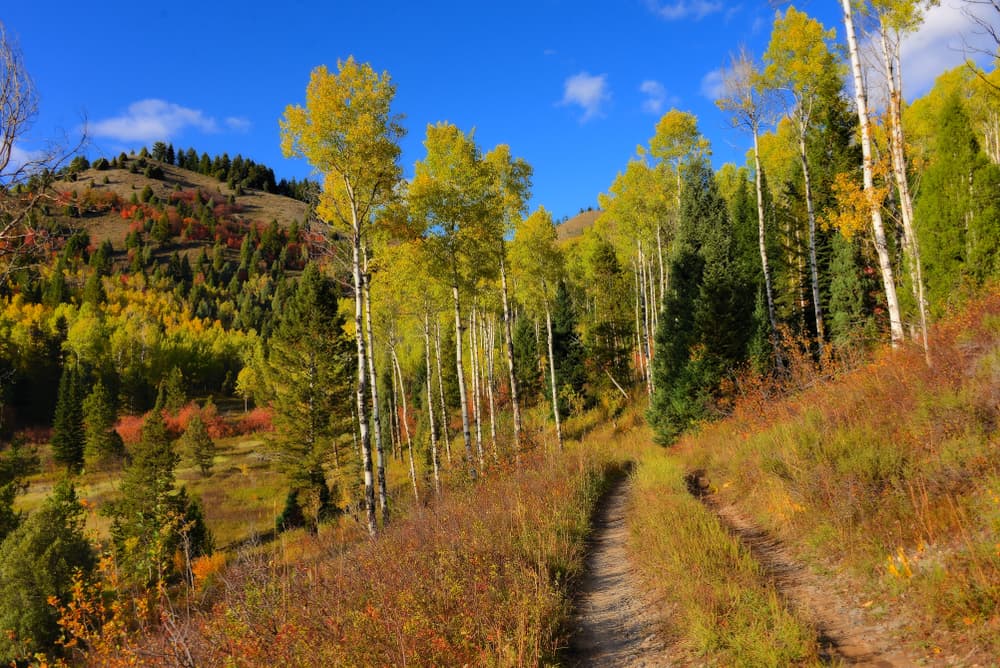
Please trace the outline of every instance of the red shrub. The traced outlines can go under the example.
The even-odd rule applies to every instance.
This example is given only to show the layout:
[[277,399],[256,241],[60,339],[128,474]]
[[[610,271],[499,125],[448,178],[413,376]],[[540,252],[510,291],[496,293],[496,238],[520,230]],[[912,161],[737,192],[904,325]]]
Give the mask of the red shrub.
[[118,433],[126,445],[133,445],[138,443],[141,439],[141,432],[144,416],[140,415],[123,415],[119,420],[115,428]]

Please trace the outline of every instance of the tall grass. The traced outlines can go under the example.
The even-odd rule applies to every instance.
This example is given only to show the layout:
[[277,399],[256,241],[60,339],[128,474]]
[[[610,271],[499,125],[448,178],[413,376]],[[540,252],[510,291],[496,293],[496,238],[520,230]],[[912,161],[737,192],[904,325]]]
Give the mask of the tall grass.
[[789,611],[749,551],[722,526],[717,518],[686,490],[684,471],[678,462],[661,452],[647,454],[634,475],[634,497],[628,520],[632,536],[631,550],[643,579],[661,602],[666,624],[673,641],[675,651],[693,661],[709,660],[712,665],[745,666],[814,665],[819,662],[815,631]]
[[[442,498],[414,507],[387,527],[375,541],[367,539],[361,527],[347,516],[315,537],[304,534],[283,534],[272,544],[245,550],[226,567],[198,580],[202,589],[190,592],[189,601],[201,598],[210,602],[167,617],[158,632],[147,634],[140,643],[144,663],[170,662],[166,657],[189,656],[195,665],[263,666],[484,665],[538,665],[555,662],[567,641],[571,586],[583,571],[584,543],[592,512],[611,472],[620,468],[620,458],[606,454],[598,435],[563,452],[527,456],[521,468],[491,469],[479,484],[454,484]],[[90,655],[85,661],[101,663],[106,657]]]
[[1000,295],[990,294],[934,328],[931,366],[926,365],[918,348],[882,352],[870,363],[826,381],[817,370],[810,388],[777,402],[751,393],[736,407],[734,418],[705,427],[680,442],[675,450],[688,470],[705,469],[722,495],[740,503],[766,529],[803,548],[800,555],[821,567],[845,572],[865,589],[874,609],[905,615],[916,632],[910,638],[929,653],[950,652],[973,656],[1000,656],[1000,321]]

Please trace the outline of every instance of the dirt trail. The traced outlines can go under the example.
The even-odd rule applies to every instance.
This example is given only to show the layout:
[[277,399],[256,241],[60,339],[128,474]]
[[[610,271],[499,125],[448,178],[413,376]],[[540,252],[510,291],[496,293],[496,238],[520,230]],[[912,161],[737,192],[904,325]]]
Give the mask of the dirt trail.
[[872,623],[867,619],[862,606],[845,591],[835,591],[836,584],[830,579],[822,579],[797,563],[780,541],[755,525],[734,506],[724,502],[709,491],[709,483],[703,476],[695,475],[687,479],[690,491],[712,509],[733,534],[746,546],[793,610],[814,624],[818,631],[822,656],[825,660],[842,664],[888,668],[916,665],[914,659],[902,653],[893,637],[889,623]]
[[646,666],[650,667],[669,666],[667,651],[658,628],[658,616],[644,597],[626,550],[628,532],[625,521],[630,481],[624,476],[608,492],[599,509],[589,547],[590,553],[577,604],[575,630],[566,662],[569,666],[633,667]]

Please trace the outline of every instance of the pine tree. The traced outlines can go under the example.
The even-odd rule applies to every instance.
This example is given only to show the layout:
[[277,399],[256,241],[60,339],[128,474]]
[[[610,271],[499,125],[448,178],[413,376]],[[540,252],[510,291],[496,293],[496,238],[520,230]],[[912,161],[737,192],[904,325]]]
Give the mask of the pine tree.
[[61,634],[57,609],[48,602],[51,596],[64,602],[69,593],[73,575],[77,570],[87,573],[93,566],[95,560],[94,551],[84,534],[84,513],[72,484],[64,479],[57,484],[42,506],[4,540],[0,548],[0,627],[6,631],[0,635],[0,660],[28,662],[36,652],[50,651]]
[[997,274],[1000,266],[1000,173],[981,151],[960,98],[954,93],[943,106],[938,119],[938,132],[930,165],[925,172],[915,214],[920,241],[924,257],[928,299],[938,312],[966,285],[976,285]]
[[119,499],[109,504],[106,511],[112,518],[111,535],[119,557],[119,566],[128,581],[139,586],[147,586],[171,580],[178,576],[176,554],[193,558],[212,551],[211,537],[206,528],[199,504],[189,498],[185,490],[175,490],[174,470],[179,460],[175,452],[158,404],[147,416],[143,424],[141,442],[133,449],[131,463],[126,467],[119,493]]
[[216,448],[214,441],[212,440],[200,415],[195,414],[191,419],[186,430],[180,440],[181,449],[193,463],[197,465],[202,475],[207,476],[211,474]]
[[344,333],[344,318],[338,311],[337,291],[332,281],[321,274],[316,264],[310,264],[300,278],[294,294],[286,303],[282,317],[271,339],[266,372],[273,398],[276,428],[273,442],[291,489],[299,491],[298,502],[310,505],[313,521],[331,510],[325,481],[324,466],[330,454],[331,439],[350,430],[351,363],[352,353],[350,341]]
[[665,297],[664,307],[656,337],[657,354],[653,366],[655,388],[648,416],[660,443],[669,444],[688,426],[713,414],[713,398],[723,374],[746,358],[753,327],[754,286],[739,270],[747,261],[739,256],[733,225],[710,168],[703,162],[696,162],[686,171],[682,192],[680,217],[674,254],[671,261],[671,286]]
[[525,406],[532,406],[540,396],[544,381],[539,362],[542,355],[539,342],[535,334],[534,324],[528,318],[522,317],[517,320],[513,336],[515,373],[517,380],[519,395]]
[[0,542],[21,523],[22,514],[14,509],[14,502],[16,497],[27,489],[25,478],[38,470],[39,466],[39,459],[36,452],[27,448],[19,441],[15,441],[0,449]]
[[565,281],[559,281],[552,310],[552,320],[553,338],[552,345],[558,383],[559,396],[562,411],[568,413],[570,407],[565,400],[567,392],[581,398],[587,378],[584,363],[584,350],[577,329],[574,308]]
[[104,467],[123,458],[125,451],[122,439],[115,429],[117,414],[110,395],[99,378],[82,404],[85,437],[84,446],[84,460],[88,469],[95,469]]
[[64,366],[59,384],[53,425],[52,444],[53,457],[56,462],[65,466],[72,472],[80,472],[84,462],[85,434],[83,421],[82,392],[80,373],[77,366],[68,362]]

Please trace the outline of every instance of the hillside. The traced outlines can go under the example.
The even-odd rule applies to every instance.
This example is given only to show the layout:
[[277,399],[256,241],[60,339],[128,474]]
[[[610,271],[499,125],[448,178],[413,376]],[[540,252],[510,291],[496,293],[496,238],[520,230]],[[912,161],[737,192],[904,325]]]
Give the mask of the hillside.
[[570,218],[556,227],[558,241],[563,242],[581,236],[590,227],[591,227],[602,212],[598,210],[590,210],[581,213]]
[[[105,206],[91,206],[81,213],[85,228],[94,244],[109,239],[117,250],[121,248],[129,231],[128,221],[123,219],[120,207],[111,202],[127,203],[139,196],[147,186],[160,201],[170,201],[176,192],[200,190],[207,198],[216,199],[218,204],[233,199],[232,216],[247,223],[269,224],[274,219],[282,229],[290,227],[294,221],[304,222],[308,213],[308,204],[291,198],[254,189],[236,189],[215,178],[173,165],[150,160],[150,164],[159,166],[163,174],[163,178],[153,178],[140,171],[134,172],[125,167],[101,169],[90,168],[74,174],[75,180],[64,179],[54,183],[53,188],[63,201],[75,192],[78,199],[109,204]],[[69,217],[56,215],[57,219],[67,222]]]

